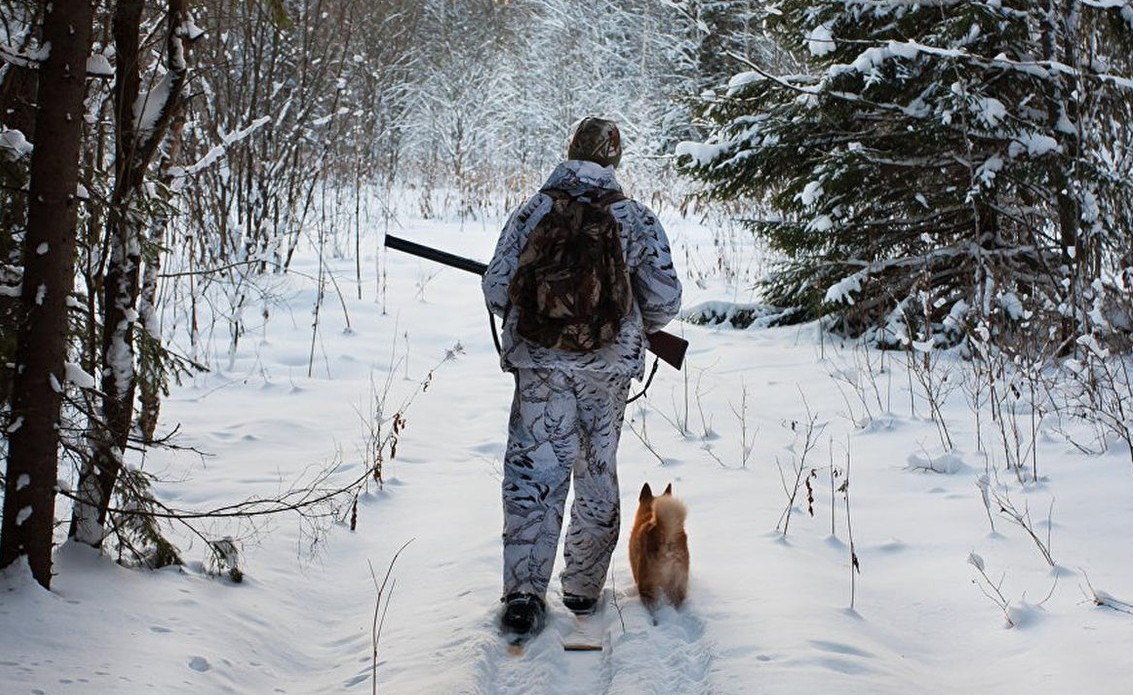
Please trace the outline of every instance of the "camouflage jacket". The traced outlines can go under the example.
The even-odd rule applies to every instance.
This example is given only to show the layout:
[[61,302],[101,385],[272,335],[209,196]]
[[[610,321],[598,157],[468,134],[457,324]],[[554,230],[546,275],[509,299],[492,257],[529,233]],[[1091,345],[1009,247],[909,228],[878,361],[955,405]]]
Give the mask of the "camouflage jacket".
[[[549,368],[621,374],[641,379],[644,373],[645,333],[661,329],[673,319],[679,311],[682,293],[680,282],[673,266],[667,237],[655,214],[641,203],[628,199],[613,204],[610,209],[620,228],[623,249],[633,285],[634,305],[624,320],[615,342],[592,352],[576,353],[539,346],[516,335],[514,311],[508,316],[502,331],[501,367],[508,371],[520,368]],[[552,206],[550,196],[540,192],[530,198],[513,213],[504,227],[482,283],[482,287],[489,310],[503,318],[508,304],[508,286],[529,233]],[[615,179],[613,169],[585,161],[568,160],[557,167],[544,184],[543,189],[561,189],[573,194],[596,188],[621,190]]]

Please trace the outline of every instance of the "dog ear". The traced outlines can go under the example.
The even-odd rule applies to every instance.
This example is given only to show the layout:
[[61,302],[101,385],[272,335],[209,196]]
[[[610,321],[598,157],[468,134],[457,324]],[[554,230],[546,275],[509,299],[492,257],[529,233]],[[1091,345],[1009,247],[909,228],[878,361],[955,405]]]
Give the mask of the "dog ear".
[[671,483],[666,486],[662,496],[672,496],[672,485]]
[[639,495],[639,502],[645,502],[653,499],[654,497],[650,486],[648,482],[644,483]]

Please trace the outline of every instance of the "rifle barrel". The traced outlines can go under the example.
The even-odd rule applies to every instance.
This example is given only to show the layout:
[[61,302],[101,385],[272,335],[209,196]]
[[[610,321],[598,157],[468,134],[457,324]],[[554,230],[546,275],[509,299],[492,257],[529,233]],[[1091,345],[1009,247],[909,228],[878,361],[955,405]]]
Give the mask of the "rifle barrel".
[[482,276],[486,273],[487,265],[484,263],[442,251],[400,238],[386,233],[385,238],[385,247],[400,251]]
[[[384,237],[386,247],[482,276],[486,273],[487,264],[439,250],[388,234]],[[676,369],[681,370],[688,345],[688,340],[663,331],[658,331],[647,336],[648,349]]]

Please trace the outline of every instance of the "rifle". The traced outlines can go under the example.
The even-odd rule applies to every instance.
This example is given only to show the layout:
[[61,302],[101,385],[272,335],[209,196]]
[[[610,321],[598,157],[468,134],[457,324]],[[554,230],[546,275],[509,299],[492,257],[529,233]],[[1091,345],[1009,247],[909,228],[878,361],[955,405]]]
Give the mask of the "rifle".
[[[459,256],[400,238],[386,233],[385,240],[386,247],[482,276],[487,272],[487,264]],[[653,352],[659,359],[680,370],[689,344],[685,339],[664,331],[646,334],[648,351]]]

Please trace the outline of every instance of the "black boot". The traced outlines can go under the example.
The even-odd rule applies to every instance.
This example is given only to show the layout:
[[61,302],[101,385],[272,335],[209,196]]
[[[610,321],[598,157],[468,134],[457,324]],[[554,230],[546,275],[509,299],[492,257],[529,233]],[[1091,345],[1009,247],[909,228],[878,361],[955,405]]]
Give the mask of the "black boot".
[[565,607],[577,616],[588,616],[596,613],[597,603],[597,599],[593,598],[589,598],[569,593],[563,593],[563,603]]
[[512,635],[530,638],[538,634],[543,628],[545,624],[545,605],[542,599],[532,594],[524,593],[512,593],[505,598],[506,607],[501,620],[501,626],[504,632]]

